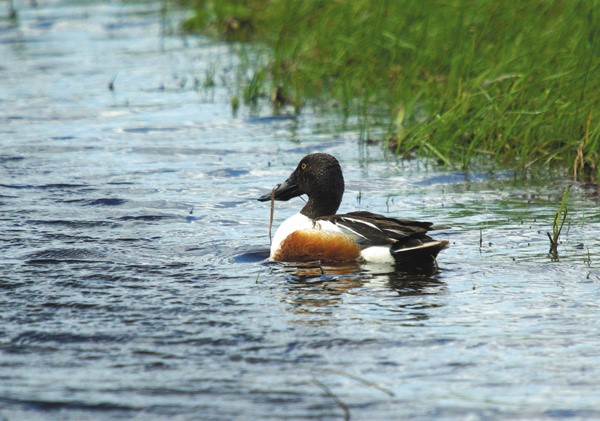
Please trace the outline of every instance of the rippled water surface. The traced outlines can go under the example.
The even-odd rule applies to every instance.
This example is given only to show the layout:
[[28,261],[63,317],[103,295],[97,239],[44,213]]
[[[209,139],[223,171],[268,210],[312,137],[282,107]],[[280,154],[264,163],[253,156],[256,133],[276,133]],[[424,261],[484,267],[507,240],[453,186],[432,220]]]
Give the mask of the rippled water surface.
[[[123,418],[236,419],[323,418],[327,419],[532,418],[600,418],[600,213],[595,189],[574,185],[558,263],[550,260],[546,235],[567,182],[555,177],[515,177],[509,172],[459,173],[414,161],[397,161],[378,146],[360,144],[358,131],[334,118],[307,109],[297,118],[273,115],[268,105],[254,115],[244,109],[234,116],[229,103],[236,90],[231,82],[239,77],[237,49],[202,38],[174,36],[180,14],[164,12],[160,3],[74,2],[58,1],[14,2],[18,18],[10,20],[6,1],[0,7],[0,417],[4,419],[110,419]],[[453,226],[435,235],[451,240],[451,248],[439,255],[440,272],[432,276],[395,273],[388,267],[296,267],[267,264],[269,205],[253,200],[288,175],[303,154],[321,150],[338,156],[344,168],[348,187],[341,211],[362,209]],[[301,199],[276,204],[275,224],[301,207]]]

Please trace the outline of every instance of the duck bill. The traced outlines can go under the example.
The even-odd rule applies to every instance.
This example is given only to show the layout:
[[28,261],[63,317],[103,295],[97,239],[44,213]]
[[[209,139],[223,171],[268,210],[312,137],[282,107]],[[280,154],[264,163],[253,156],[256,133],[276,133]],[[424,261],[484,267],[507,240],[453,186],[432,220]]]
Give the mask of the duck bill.
[[257,200],[262,202],[271,200],[272,193],[274,195],[274,199],[280,201],[287,201],[302,194],[299,190],[298,185],[290,178],[285,181],[285,182],[274,187],[272,191],[259,197]]

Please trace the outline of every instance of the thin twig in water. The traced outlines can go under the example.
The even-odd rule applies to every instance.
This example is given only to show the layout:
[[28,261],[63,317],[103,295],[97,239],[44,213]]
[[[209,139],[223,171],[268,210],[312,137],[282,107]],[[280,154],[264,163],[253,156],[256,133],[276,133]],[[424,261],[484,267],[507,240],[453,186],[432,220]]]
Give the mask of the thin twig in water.
[[256,278],[255,283],[258,284],[259,282],[259,278],[262,271],[262,268],[261,268],[258,273]]
[[392,397],[395,396],[394,392],[377,384],[373,382],[355,375],[351,374],[338,370],[333,369],[319,368],[318,373],[327,372],[333,374],[341,375],[348,378],[356,381],[363,384],[376,389]]
[[589,247],[587,247],[587,257],[588,258],[584,259],[584,262],[587,266],[589,269],[591,266],[591,255],[589,249]]
[[337,405],[343,410],[344,414],[344,421],[350,421],[350,413],[349,409],[346,404],[343,403],[339,397],[332,392],[326,385],[319,381],[313,378],[313,382],[321,388],[325,393],[329,397],[336,402]]
[[273,221],[274,211],[274,207],[275,193],[276,189],[281,185],[278,184],[272,189],[271,194],[271,201],[270,212],[269,231],[269,235],[270,245],[272,242],[272,233],[271,235]]

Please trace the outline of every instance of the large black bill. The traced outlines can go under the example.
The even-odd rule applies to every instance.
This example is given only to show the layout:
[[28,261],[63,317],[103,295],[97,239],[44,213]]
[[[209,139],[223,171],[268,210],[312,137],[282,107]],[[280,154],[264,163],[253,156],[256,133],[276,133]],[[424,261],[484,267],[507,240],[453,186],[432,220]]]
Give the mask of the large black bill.
[[[290,199],[301,195],[297,184],[289,179],[283,183],[276,186],[275,189],[274,196],[275,200],[284,201],[290,200]],[[271,196],[272,192],[270,192],[261,196],[256,200],[261,201],[267,201],[271,200]]]

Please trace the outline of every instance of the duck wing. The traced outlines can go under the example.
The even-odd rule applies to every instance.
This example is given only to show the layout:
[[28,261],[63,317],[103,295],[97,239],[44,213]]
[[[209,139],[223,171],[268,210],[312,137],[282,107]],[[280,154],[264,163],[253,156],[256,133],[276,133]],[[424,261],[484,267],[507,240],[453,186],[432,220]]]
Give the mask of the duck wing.
[[358,242],[363,246],[384,245],[393,245],[398,246],[404,243],[410,244],[417,240],[426,242],[432,240],[426,234],[432,227],[432,223],[392,218],[382,215],[364,211],[357,211],[344,214],[340,214],[319,218],[333,223],[343,231],[355,236]]

